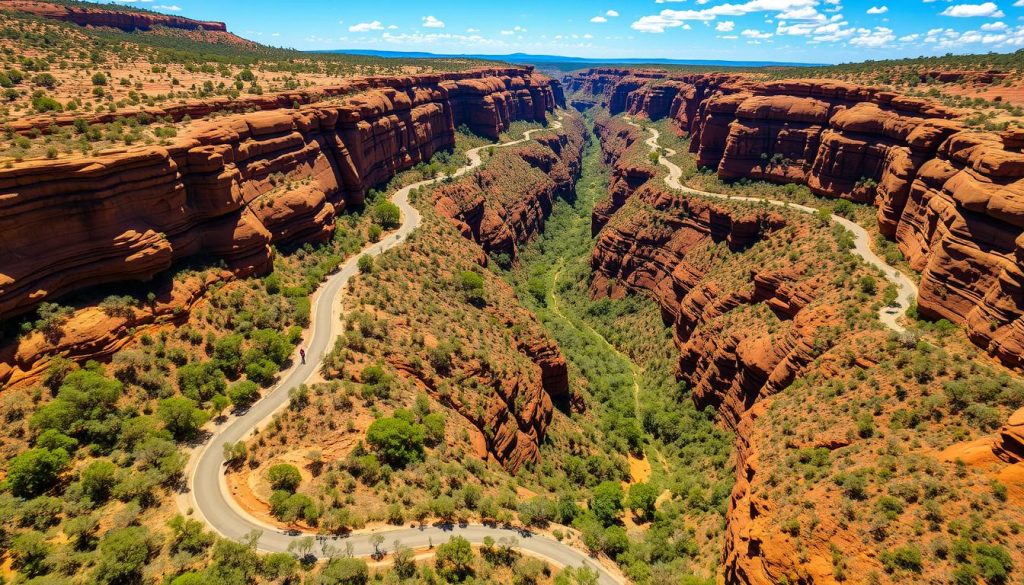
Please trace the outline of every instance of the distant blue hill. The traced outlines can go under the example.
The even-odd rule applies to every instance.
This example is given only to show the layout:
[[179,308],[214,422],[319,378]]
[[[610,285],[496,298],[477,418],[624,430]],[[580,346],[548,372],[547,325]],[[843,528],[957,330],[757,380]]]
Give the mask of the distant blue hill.
[[609,58],[600,59],[549,55],[538,55],[519,53],[500,55],[472,54],[443,54],[437,53],[350,49],[316,51],[322,53],[347,54],[353,55],[408,59],[425,58],[462,58],[501,61],[519,64],[578,64],[582,67],[592,65],[609,64],[635,65],[640,64],[663,65],[687,65],[711,67],[803,67],[827,65],[820,63],[807,63],[764,61],[745,61],[677,59]]

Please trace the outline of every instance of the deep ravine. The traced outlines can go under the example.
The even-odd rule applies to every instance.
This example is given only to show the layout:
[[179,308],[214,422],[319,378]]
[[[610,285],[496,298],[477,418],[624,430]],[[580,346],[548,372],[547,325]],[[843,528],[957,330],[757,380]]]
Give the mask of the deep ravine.
[[642,545],[617,559],[629,578],[643,581],[664,571],[707,579],[716,576],[721,555],[724,514],[733,474],[731,466],[732,437],[714,424],[711,414],[697,411],[685,386],[675,381],[675,349],[655,303],[644,297],[592,300],[588,291],[591,273],[590,260],[594,242],[591,233],[591,215],[595,204],[607,196],[608,178],[596,139],[588,146],[574,199],[556,202],[542,235],[522,250],[519,265],[504,275],[515,285],[520,297],[555,337],[569,362],[571,387],[585,396],[586,408],[568,415],[585,427],[588,421],[597,429],[604,452],[625,456],[629,469],[622,479],[627,491],[633,484],[648,483],[659,493],[657,518],[651,523],[626,514],[625,528],[632,542]]

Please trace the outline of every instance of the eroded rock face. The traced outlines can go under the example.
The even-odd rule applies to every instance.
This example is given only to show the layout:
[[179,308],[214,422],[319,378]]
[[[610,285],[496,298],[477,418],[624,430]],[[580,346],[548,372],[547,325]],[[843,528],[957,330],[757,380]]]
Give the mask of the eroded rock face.
[[[955,113],[928,101],[846,83],[824,80],[757,83],[735,76],[708,75],[676,76],[660,72],[596,69],[569,78],[565,85],[582,94],[591,93],[617,113],[672,118],[680,132],[689,132],[698,166],[714,168],[722,179],[752,178],[782,183],[804,183],[816,194],[876,205],[880,232],[895,240],[914,268],[921,271],[919,307],[924,315],[965,325],[972,340],[1008,365],[1024,366],[1024,273],[1019,267],[1024,254],[1020,249],[1024,227],[1024,140],[1019,130],[1000,134],[971,132],[953,119]],[[621,205],[620,171],[615,169],[610,207]],[[594,215],[596,230],[607,221],[608,211],[603,209]],[[673,103],[666,112],[663,104],[674,91]]]
[[464,236],[477,242],[487,254],[506,254],[511,261],[517,259],[518,247],[540,232],[557,196],[571,193],[580,171],[586,131],[581,120],[574,116],[563,119],[564,128],[558,133],[534,133],[535,140],[518,146],[497,149],[483,168],[459,180],[436,189],[433,194],[434,205],[441,214],[449,218]]
[[151,12],[97,8],[82,6],[72,6],[34,0],[8,0],[3,8],[37,15],[42,17],[74,23],[83,26],[116,28],[127,31],[148,30],[156,26],[186,30],[202,30],[216,32],[228,32],[224,22],[203,21],[177,16]]
[[553,90],[528,68],[400,78],[356,94],[336,104],[316,103],[293,109],[277,109],[196,122],[189,133],[165,147],[147,147],[111,152],[87,159],[33,160],[0,171],[0,249],[5,250],[0,270],[0,319],[26,312],[39,303],[91,285],[128,280],[148,280],[183,258],[225,261],[235,275],[261,274],[271,268],[271,244],[292,244],[329,238],[333,231],[335,213],[348,204],[360,202],[366,190],[454,145],[455,128],[463,123],[481,134],[496,135],[513,121],[542,119],[555,103]]
[[609,184],[609,197],[598,202],[595,206],[592,217],[592,235],[597,235],[616,211],[622,207],[634,191],[646,183],[656,175],[655,168],[646,157],[649,149],[645,144],[642,131],[618,118],[600,118],[595,121],[595,130],[601,147],[604,163],[612,169]]
[[[790,513],[770,491],[772,468],[764,461],[777,437],[764,436],[766,416],[798,377],[813,372],[828,381],[856,367],[867,371],[879,365],[872,358],[836,348],[878,346],[882,341],[878,332],[862,332],[842,342],[837,341],[849,301],[830,279],[834,271],[800,263],[802,247],[812,239],[801,217],[784,227],[737,204],[721,206],[665,191],[655,179],[625,187],[621,170],[642,151],[639,133],[613,118],[597,122],[613,177],[606,202],[596,208],[593,295],[623,296],[628,291],[651,295],[658,301],[680,353],[678,375],[686,381],[698,406],[714,406],[724,424],[736,432],[736,479],[727,518],[721,582],[766,585],[786,580],[804,583],[834,582],[830,545],[877,566],[877,554],[864,547],[866,540],[831,515],[823,515],[813,538],[791,537],[778,528]],[[845,84],[792,82],[763,84],[734,80],[706,86],[705,97],[680,106],[672,118],[681,133],[688,132],[699,164],[716,169],[722,179],[746,177],[805,184],[818,194],[876,204],[881,233],[894,238],[915,268],[921,271],[920,312],[964,324],[972,340],[1009,364],[1022,365],[1021,313],[1024,308],[1020,209],[1024,194],[1024,135],[1019,131],[998,134],[967,132],[949,113],[924,102]],[[661,115],[659,84],[637,84],[636,75],[622,74],[618,85],[604,69],[595,76],[607,90],[593,98],[635,115]],[[1007,463],[1019,465],[1024,455],[1024,411],[1017,411],[984,447]],[[756,258],[773,258],[787,250],[791,256],[766,266],[730,256],[720,276],[711,267],[728,250],[740,250],[754,242]],[[816,438],[811,446],[837,450],[850,444],[850,432]],[[736,266],[749,267],[749,277],[735,273]]]

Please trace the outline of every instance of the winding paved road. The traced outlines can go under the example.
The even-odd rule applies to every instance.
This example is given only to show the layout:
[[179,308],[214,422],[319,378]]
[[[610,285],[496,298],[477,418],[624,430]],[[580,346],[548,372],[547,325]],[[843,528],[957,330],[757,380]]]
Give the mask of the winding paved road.
[[[358,258],[363,254],[376,256],[398,245],[420,225],[421,215],[409,202],[409,193],[420,187],[440,182],[443,177],[407,185],[392,196],[392,201],[401,209],[402,223],[398,229],[349,259],[321,285],[314,298],[311,337],[305,341],[306,363],[300,363],[297,354],[292,356],[293,366],[282,374],[281,380],[246,411],[206,427],[210,434],[208,440],[194,451],[188,466],[188,493],[179,498],[179,505],[186,514],[193,511],[223,537],[241,540],[254,531],[262,531],[256,547],[265,552],[287,551],[290,544],[309,535],[295,531],[287,532],[263,522],[240,508],[229,492],[224,475],[224,446],[247,438],[265,426],[277,411],[285,407],[289,400],[289,391],[308,380],[316,371],[340,330],[341,304],[339,300],[346,284],[357,272]],[[376,553],[373,536],[384,535],[382,550],[391,550],[396,541],[415,550],[439,544],[456,535],[481,544],[487,536],[506,543],[512,538],[520,550],[545,559],[558,566],[587,566],[598,571],[601,585],[617,585],[625,581],[583,552],[548,537],[508,527],[457,525],[398,528],[356,532],[342,537],[318,537],[311,554],[320,557],[330,556],[334,551],[349,549],[354,556],[367,557]],[[462,176],[482,164],[480,153],[487,148],[510,146],[528,141],[541,128],[525,132],[522,139],[497,145],[488,145],[467,151],[469,163],[451,175]],[[554,121],[549,128],[561,128],[561,121]]]
[[[916,284],[903,273],[884,262],[871,248],[871,236],[864,228],[850,220],[837,215],[831,215],[831,221],[840,225],[854,234],[854,252],[883,273],[886,279],[897,287],[897,297],[893,303],[879,310],[879,320],[891,330],[901,333],[906,330],[899,322],[909,309],[918,292]],[[740,201],[760,202],[812,214],[817,213],[817,208],[773,199],[728,195],[695,189],[681,183],[682,169],[666,157],[675,155],[677,151],[659,146],[660,134],[656,128],[650,127],[651,136],[646,142],[653,152],[659,152],[659,163],[669,171],[664,181],[670,188],[707,197]],[[636,123],[629,121],[632,126],[639,127]]]

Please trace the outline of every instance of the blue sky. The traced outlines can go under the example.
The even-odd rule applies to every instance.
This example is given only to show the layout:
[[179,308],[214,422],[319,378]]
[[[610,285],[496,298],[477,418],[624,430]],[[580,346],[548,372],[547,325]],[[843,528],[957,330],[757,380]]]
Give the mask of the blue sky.
[[603,58],[613,57],[840,62],[909,56],[975,52],[1012,52],[1024,48],[1024,0],[589,0],[461,0],[429,2],[410,0],[120,0],[125,3],[196,18],[226,21],[233,32],[268,44],[304,49],[365,49],[496,54],[520,52]]

